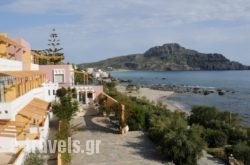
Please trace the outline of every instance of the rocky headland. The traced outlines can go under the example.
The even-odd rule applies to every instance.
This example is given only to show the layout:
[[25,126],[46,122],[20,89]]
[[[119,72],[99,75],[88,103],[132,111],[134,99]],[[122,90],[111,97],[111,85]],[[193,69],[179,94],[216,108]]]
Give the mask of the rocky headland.
[[201,53],[195,50],[187,49],[176,43],[168,43],[170,44],[165,44],[161,46],[156,46],[149,49],[143,54],[136,54],[116,57],[104,60],[98,62],[92,63],[79,64],[80,66],[89,67],[95,67],[105,69],[112,69],[117,70],[115,69],[134,70],[152,70],[156,71],[179,70],[183,70],[181,71],[188,70],[249,70],[250,66],[246,66],[238,62],[231,61],[221,54],[215,53]]

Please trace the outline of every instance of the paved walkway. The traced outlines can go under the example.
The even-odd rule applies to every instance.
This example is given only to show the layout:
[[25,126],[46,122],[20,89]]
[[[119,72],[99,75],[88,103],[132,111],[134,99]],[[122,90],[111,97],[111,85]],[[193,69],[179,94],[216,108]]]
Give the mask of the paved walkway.
[[206,151],[203,151],[203,157],[200,158],[197,163],[199,164],[197,165],[224,165],[226,164],[222,161],[216,158],[209,154],[208,155]]
[[[106,118],[103,118],[103,123],[96,124],[99,122],[101,122],[102,118],[96,116],[97,112],[93,109],[84,111],[74,119],[72,121],[75,131],[72,138],[76,140],[80,140],[81,144],[81,150],[86,150],[86,140],[101,140],[100,149],[100,153],[89,155],[85,153],[72,153],[72,165],[78,165],[82,164],[91,165],[129,165],[133,164],[137,165],[141,164],[146,165],[157,165],[164,164],[161,159],[159,155],[156,151],[153,144],[143,132],[139,131],[132,131],[125,135],[120,135],[115,129],[111,129],[107,128],[107,123],[105,122]],[[224,163],[210,155],[205,152],[203,157],[198,160],[198,165],[224,165]]]
[[[58,129],[58,120],[54,117],[55,118],[51,119],[50,124],[49,122],[50,127],[48,140],[55,140],[55,135]],[[46,157],[47,161],[47,165],[53,165],[57,164],[57,154],[55,153],[49,153],[51,154],[47,154]]]
[[91,155],[87,155],[86,153],[72,153],[72,165],[78,165],[82,164],[91,165],[126,165],[137,164],[154,165],[158,165],[162,164],[161,159],[154,148],[153,144],[150,141],[141,131],[136,131],[130,132],[126,135],[121,135],[117,132],[113,130],[106,128],[96,124],[93,120],[96,113],[95,110],[88,110],[84,116],[72,120],[72,124],[77,126],[75,128],[76,130],[73,136],[73,139],[80,140],[81,144],[81,149],[86,149],[86,140],[101,140],[100,149],[100,153]]

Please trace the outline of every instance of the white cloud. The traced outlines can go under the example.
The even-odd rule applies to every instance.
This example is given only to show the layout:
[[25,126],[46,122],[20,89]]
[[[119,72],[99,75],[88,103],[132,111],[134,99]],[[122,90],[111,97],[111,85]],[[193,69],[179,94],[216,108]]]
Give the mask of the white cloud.
[[121,1],[113,0],[61,0],[59,1],[43,0],[36,1],[32,0],[16,0],[11,3],[4,6],[0,9],[16,12],[31,14],[44,14],[51,11],[56,11],[59,13],[66,13],[77,14],[81,15],[86,18],[101,18],[112,17],[114,18],[118,15],[124,18],[157,19],[177,20],[190,21],[204,21],[212,19],[221,19],[223,20],[240,18],[243,19],[249,19],[250,11],[250,1],[242,0],[219,0],[221,1],[213,0],[208,1],[206,0],[188,0],[190,1],[182,0],[156,0],[152,1],[146,0],[119,0]]
[[[76,62],[80,60],[92,60],[88,57],[81,57],[82,54],[92,54],[92,59],[101,59],[100,54],[105,55],[105,57],[131,53],[142,52],[152,46],[169,42],[180,42],[192,48],[202,51],[209,51],[205,48],[217,47],[212,51],[219,51],[219,46],[225,46],[240,43],[249,42],[250,34],[245,32],[250,32],[250,1],[244,0],[188,0],[118,0],[62,0],[58,1],[46,0],[41,0],[37,1],[31,0],[16,0],[4,6],[0,6],[0,10],[10,12],[36,16],[53,17],[55,14],[60,16],[69,15],[75,16],[79,19],[73,20],[65,20],[64,22],[39,26],[26,27],[17,29],[14,33],[27,39],[37,49],[46,47],[49,32],[55,26],[61,38],[65,53],[69,54],[68,60]],[[71,56],[75,56],[73,61]],[[235,51],[231,48],[232,52]]]
[[16,12],[16,13],[35,14],[44,14],[50,11],[58,11],[56,10],[63,12],[72,12],[73,10],[74,9],[69,0],[62,0],[58,1],[44,0],[37,1],[31,0],[16,0],[11,3],[8,4],[1,7],[2,10]]

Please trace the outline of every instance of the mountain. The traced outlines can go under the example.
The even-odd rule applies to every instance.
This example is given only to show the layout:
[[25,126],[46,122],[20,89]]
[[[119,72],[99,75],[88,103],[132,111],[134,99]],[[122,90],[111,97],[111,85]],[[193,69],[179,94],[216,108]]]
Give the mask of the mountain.
[[185,48],[176,43],[168,43],[170,44],[165,44],[161,46],[152,47],[143,54],[134,54],[130,55],[111,58],[97,62],[91,63],[79,64],[80,66],[89,67],[95,67],[103,69],[112,67],[114,69],[119,69],[140,70],[157,70],[161,71],[168,70],[246,70],[250,69],[250,66],[246,66],[239,63],[240,62],[231,61],[225,57],[221,54],[215,53],[201,53],[197,51]]

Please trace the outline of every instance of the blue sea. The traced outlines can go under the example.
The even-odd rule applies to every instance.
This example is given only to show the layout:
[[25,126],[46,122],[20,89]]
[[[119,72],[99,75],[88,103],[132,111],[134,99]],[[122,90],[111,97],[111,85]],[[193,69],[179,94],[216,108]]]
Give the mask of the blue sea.
[[208,94],[210,95],[195,94],[190,92],[186,93],[179,93],[172,96],[168,98],[168,102],[172,104],[177,104],[182,106],[185,110],[190,111],[193,105],[205,105],[218,107],[217,108],[222,111],[228,111],[235,112],[239,113],[242,117],[243,123],[250,124],[250,71],[161,71],[113,71],[109,73],[114,77],[123,80],[131,80],[133,83],[144,86],[147,85],[170,85],[189,86],[193,86],[210,87],[219,88],[235,92],[228,92],[221,96],[216,93]]

